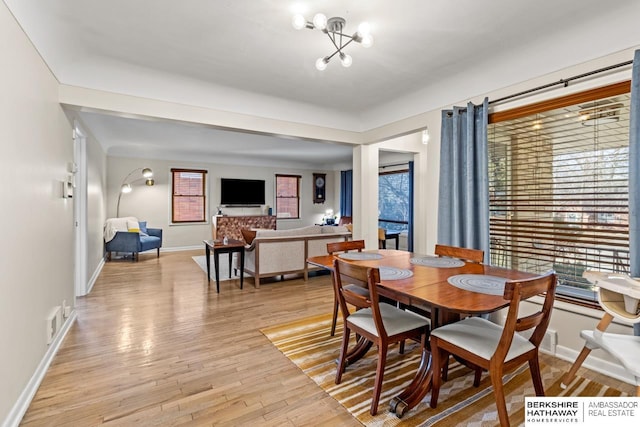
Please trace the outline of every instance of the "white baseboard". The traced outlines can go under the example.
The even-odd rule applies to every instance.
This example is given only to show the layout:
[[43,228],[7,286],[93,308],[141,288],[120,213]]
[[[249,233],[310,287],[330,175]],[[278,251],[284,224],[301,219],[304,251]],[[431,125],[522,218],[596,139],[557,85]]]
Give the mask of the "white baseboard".
[[180,251],[197,250],[204,250],[204,242],[202,245],[192,246],[173,247],[167,248],[161,248],[161,252],[176,252]]
[[60,331],[49,346],[44,356],[37,367],[34,373],[16,402],[13,406],[7,417],[2,423],[2,427],[17,427],[20,423],[41,383],[48,369],[63,341],[77,317],[77,313],[74,309],[64,323]]
[[105,263],[105,260],[106,259],[102,258],[99,263],[93,274],[89,280],[87,284],[87,294],[89,294],[94,286],[97,279]]

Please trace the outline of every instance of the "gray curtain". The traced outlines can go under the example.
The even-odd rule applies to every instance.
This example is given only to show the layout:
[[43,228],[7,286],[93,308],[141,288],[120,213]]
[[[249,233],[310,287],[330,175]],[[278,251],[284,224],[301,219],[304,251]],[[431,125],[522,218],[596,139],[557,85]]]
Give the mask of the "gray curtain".
[[489,210],[487,133],[488,113],[488,99],[485,99],[482,105],[469,104],[465,107],[455,107],[451,110],[443,110],[442,115],[438,216],[438,243],[443,244],[485,250],[485,263],[490,263]]
[[[630,118],[629,131],[630,138],[629,145],[629,240],[630,262],[630,275],[633,277],[640,277],[640,50],[636,50],[634,57],[632,74],[631,89]],[[634,326],[634,335],[640,335],[640,322]]]

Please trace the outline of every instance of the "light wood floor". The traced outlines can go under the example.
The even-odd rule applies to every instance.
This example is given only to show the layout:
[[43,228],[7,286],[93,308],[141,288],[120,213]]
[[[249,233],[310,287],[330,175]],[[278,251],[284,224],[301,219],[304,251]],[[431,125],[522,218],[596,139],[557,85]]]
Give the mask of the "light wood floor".
[[[361,425],[343,407],[325,393],[274,347],[260,332],[260,328],[331,311],[333,300],[329,275],[311,278],[306,284],[302,279],[266,281],[256,291],[251,278],[245,281],[244,290],[239,290],[239,280],[221,281],[221,293],[216,295],[214,282],[208,288],[205,274],[190,257],[205,254],[203,250],[161,254],[159,259],[153,253],[141,254],[139,262],[115,261],[106,264],[91,293],[77,300],[78,318],[65,340],[25,416],[22,426],[154,425],[196,425],[351,426]],[[582,370],[581,374],[634,394],[634,387]],[[545,363],[568,364],[543,355]]]

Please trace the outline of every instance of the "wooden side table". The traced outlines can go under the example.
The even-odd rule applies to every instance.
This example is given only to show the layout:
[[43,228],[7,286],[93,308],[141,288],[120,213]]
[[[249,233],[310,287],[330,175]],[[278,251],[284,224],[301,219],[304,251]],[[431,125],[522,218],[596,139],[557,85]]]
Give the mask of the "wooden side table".
[[229,253],[229,277],[231,277],[232,253],[238,253],[240,258],[240,289],[243,289],[244,257],[244,242],[236,239],[228,239],[226,246],[222,240],[204,240],[206,256],[207,274],[208,281],[210,282],[210,258],[211,250],[213,250],[214,258],[214,264],[217,294],[219,292],[219,254],[224,253]]

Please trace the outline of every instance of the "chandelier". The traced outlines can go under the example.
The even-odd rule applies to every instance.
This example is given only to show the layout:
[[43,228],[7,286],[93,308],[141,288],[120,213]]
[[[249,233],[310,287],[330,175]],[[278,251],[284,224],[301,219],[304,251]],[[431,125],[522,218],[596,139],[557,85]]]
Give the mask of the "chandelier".
[[327,18],[323,13],[318,13],[314,16],[312,21],[307,21],[303,15],[299,14],[295,15],[292,22],[294,28],[299,30],[304,28],[311,29],[319,29],[328,36],[336,50],[332,54],[318,58],[315,64],[317,69],[321,71],[326,69],[328,63],[335,55],[339,56],[341,63],[344,67],[350,67],[352,64],[352,57],[348,54],[344,53],[343,49],[352,42],[356,42],[361,44],[366,48],[370,47],[373,43],[373,39],[370,33],[370,27],[367,22],[363,22],[358,26],[358,30],[352,35],[344,34],[343,30],[346,24],[346,20],[341,17],[337,17]]

